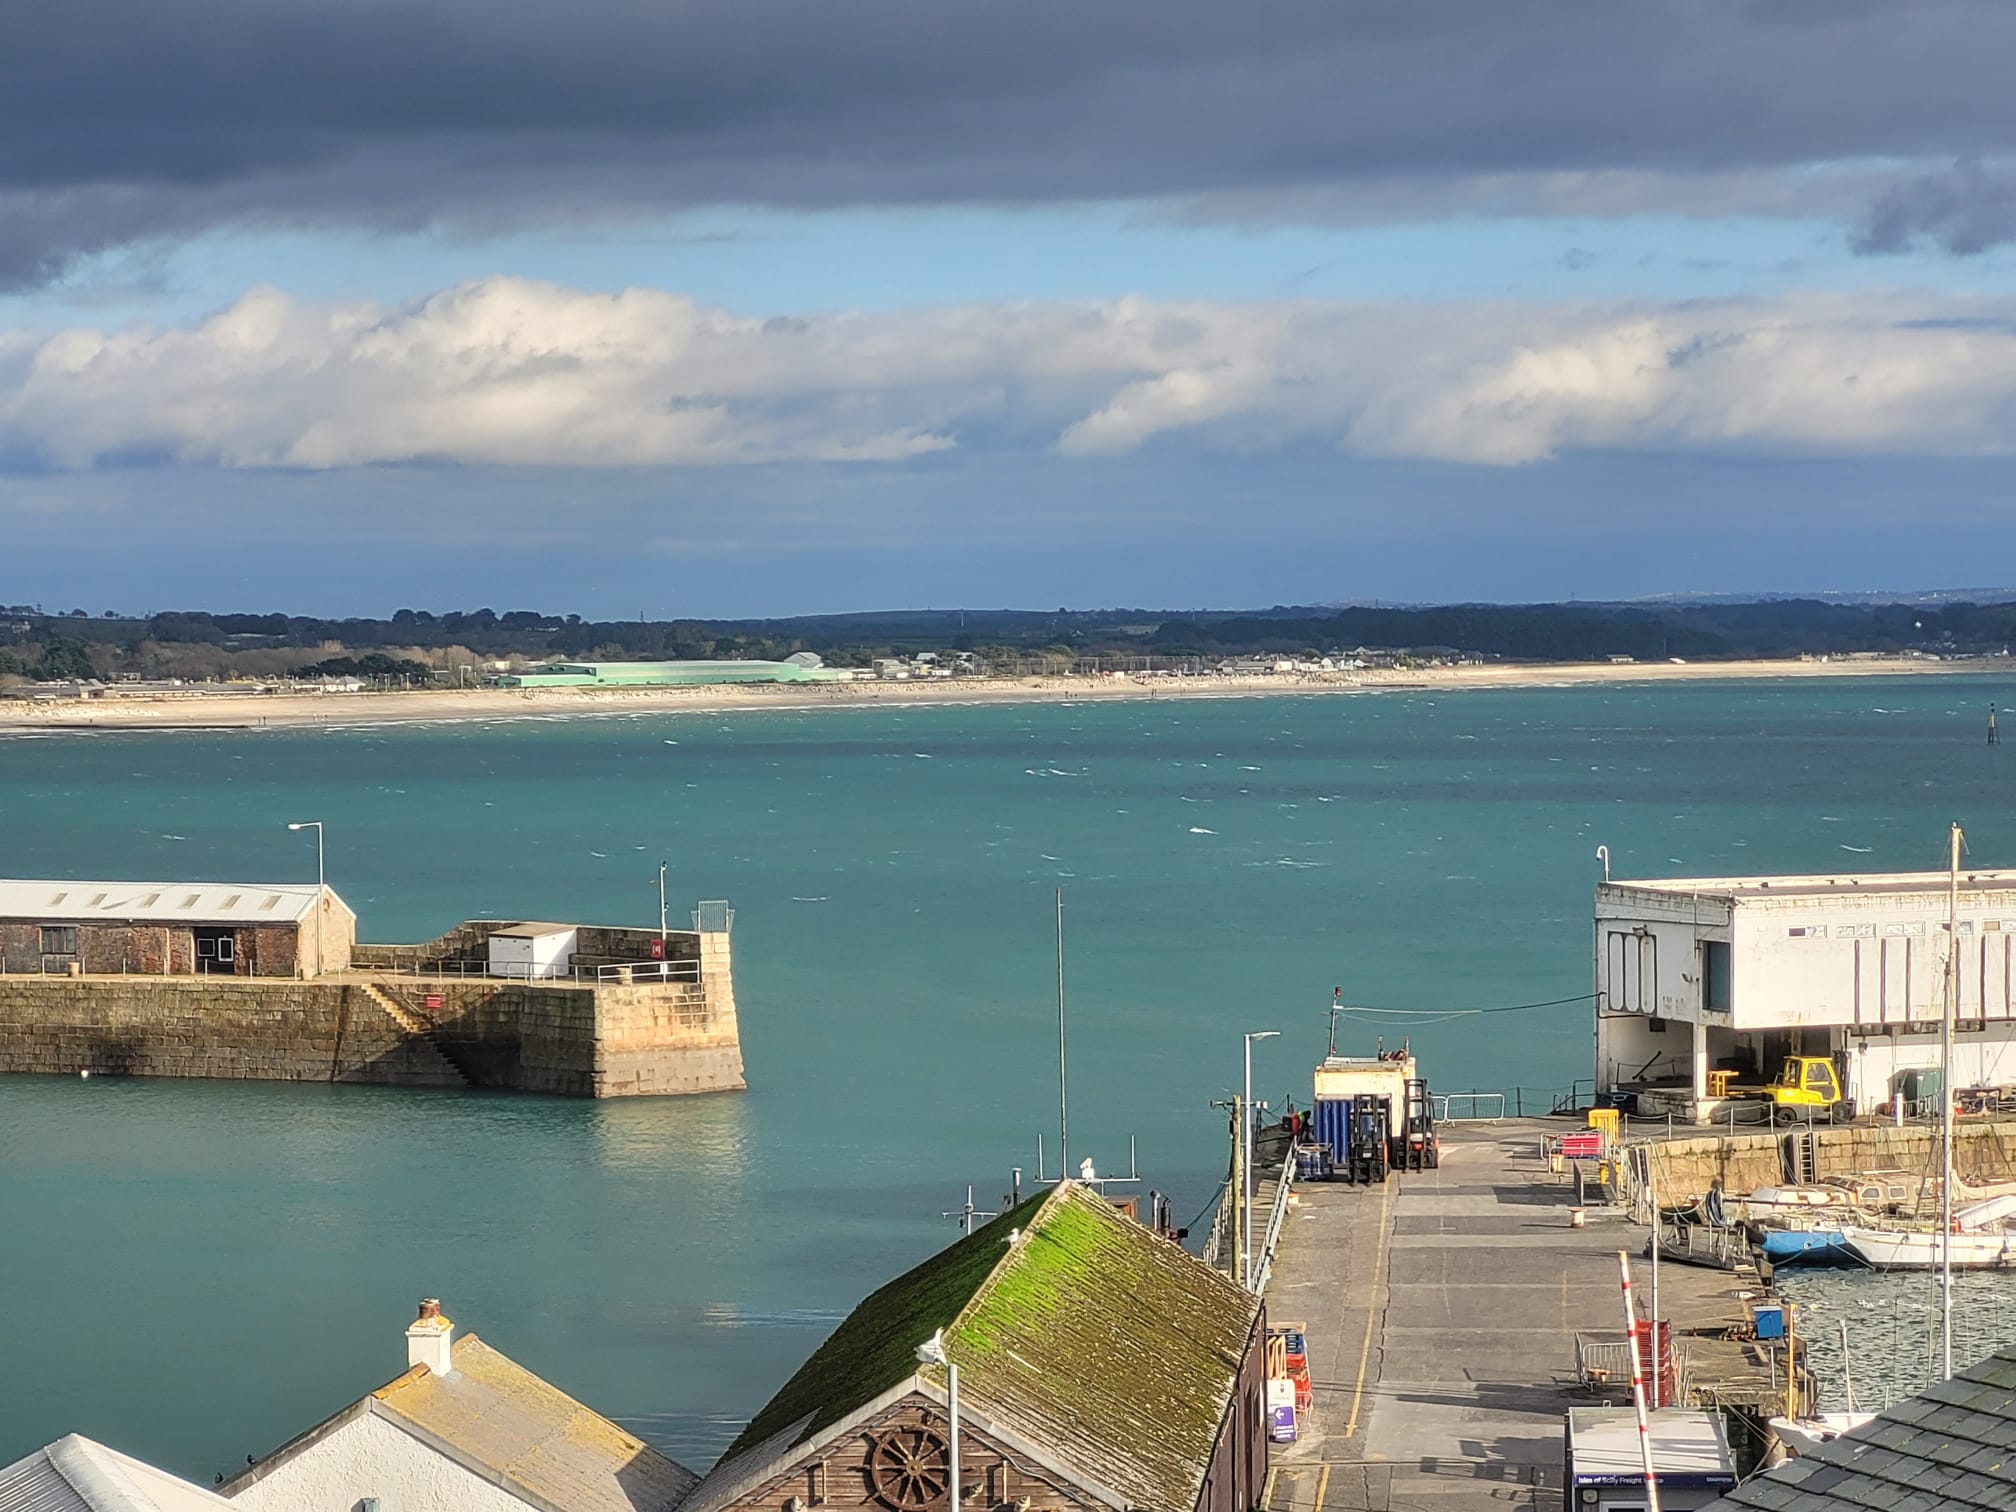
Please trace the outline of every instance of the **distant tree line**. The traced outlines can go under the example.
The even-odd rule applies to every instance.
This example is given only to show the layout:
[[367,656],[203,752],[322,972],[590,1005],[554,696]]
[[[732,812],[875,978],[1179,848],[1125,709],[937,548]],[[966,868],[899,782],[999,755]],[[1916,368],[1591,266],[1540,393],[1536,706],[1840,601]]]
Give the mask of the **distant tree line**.
[[1787,599],[1650,606],[1639,604],[1450,605],[1418,608],[1280,606],[1260,612],[937,610],[756,620],[594,620],[527,610],[400,610],[389,618],[332,619],[271,613],[166,612],[144,618],[0,609],[0,678],[42,680],[99,677],[355,676],[399,684],[460,677],[484,663],[517,660],[777,659],[806,650],[837,666],[864,666],[879,657],[968,650],[994,671],[1054,671],[1095,661],[1151,656],[1166,663],[1266,654],[1335,654],[1370,649],[1448,648],[1478,656],[1542,662],[1630,658],[1706,660],[1911,650],[1980,654],[2016,644],[2016,603],[1894,604]]

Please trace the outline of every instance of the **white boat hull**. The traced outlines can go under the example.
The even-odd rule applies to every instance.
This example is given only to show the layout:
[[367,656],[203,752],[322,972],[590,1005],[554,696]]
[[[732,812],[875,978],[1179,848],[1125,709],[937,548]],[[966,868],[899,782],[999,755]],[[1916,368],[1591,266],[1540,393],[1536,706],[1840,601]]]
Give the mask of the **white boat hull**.
[[1884,1230],[1848,1226],[1841,1230],[1843,1243],[1856,1258],[1875,1269],[1937,1269],[1943,1264],[1946,1243],[1950,1243],[1951,1264],[1956,1268],[1990,1268],[2016,1266],[2016,1236],[2002,1233],[1961,1232],[1945,1236],[1935,1232]]
[[1796,1456],[1810,1453],[1821,1445],[1874,1420],[1875,1414],[1866,1412],[1833,1412],[1816,1414],[1795,1420],[1782,1417],[1772,1417],[1768,1423],[1789,1452]]

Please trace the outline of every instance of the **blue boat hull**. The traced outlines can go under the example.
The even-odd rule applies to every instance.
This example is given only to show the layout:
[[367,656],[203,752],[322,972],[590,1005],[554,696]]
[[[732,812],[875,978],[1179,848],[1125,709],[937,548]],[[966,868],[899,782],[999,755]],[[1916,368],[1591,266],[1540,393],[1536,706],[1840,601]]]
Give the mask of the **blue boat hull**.
[[1848,1248],[1841,1232],[1832,1230],[1766,1230],[1760,1245],[1766,1257],[1776,1264],[1856,1264],[1858,1259]]

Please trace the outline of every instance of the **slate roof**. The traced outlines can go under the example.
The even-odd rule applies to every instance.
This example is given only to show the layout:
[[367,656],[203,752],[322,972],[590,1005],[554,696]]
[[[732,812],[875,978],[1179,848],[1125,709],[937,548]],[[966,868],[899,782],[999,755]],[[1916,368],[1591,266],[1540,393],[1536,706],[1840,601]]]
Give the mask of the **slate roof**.
[[1134,1506],[1188,1510],[1197,1501],[1259,1312],[1259,1301],[1158,1234],[1123,1217],[1099,1194],[1068,1181],[1004,1214],[867,1298],[754,1418],[703,1485],[694,1506],[713,1507],[788,1466],[796,1450],[875,1403],[900,1398],[907,1383],[942,1398],[945,1372],[916,1363],[915,1348],[940,1328],[960,1376],[961,1411],[995,1433],[1039,1449],[1066,1475]]
[[221,1496],[74,1433],[0,1469],[0,1512],[210,1512],[230,1506]]
[[[165,923],[299,923],[311,917],[320,888],[312,884],[35,880],[0,879],[0,918],[53,923],[128,922]],[[331,893],[338,906],[348,908]]]
[[2005,1512],[2016,1505],[2016,1349],[2005,1350],[1879,1415],[1875,1420],[1748,1481],[1712,1504],[1707,1512],[1871,1512]]
[[694,1474],[470,1334],[453,1341],[451,1373],[440,1377],[421,1365],[295,1439],[225,1485],[230,1494],[284,1466],[290,1458],[366,1412],[401,1427],[423,1443],[531,1505],[552,1512],[673,1512],[698,1482]]

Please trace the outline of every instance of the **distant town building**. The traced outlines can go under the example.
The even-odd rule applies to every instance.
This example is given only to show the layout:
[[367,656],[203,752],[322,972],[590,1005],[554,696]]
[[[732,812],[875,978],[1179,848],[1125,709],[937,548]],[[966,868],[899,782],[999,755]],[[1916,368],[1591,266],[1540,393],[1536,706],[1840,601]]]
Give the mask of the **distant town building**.
[[1240,1512],[1257,1505],[1267,1469],[1263,1311],[1259,1300],[1154,1231],[1135,1224],[1087,1186],[1066,1182],[1008,1212],[867,1298],[755,1417],[687,1503],[687,1512],[776,1512],[780,1507],[829,1508],[834,1512],[927,1512],[948,1502],[948,1379],[944,1366],[920,1362],[915,1348],[935,1338],[959,1373],[960,1486],[965,1507]]
[[355,936],[355,915],[331,889],[303,884],[0,880],[0,973],[117,974],[311,977],[347,969]]
[[430,1298],[407,1331],[408,1370],[232,1477],[221,1488],[232,1506],[256,1512],[342,1512],[373,1505],[392,1512],[672,1512],[686,1499],[698,1477],[471,1335],[455,1339],[453,1326]]
[[822,682],[836,680],[833,670],[793,659],[783,661],[719,660],[555,662],[496,676],[498,686],[525,688],[554,687],[596,687],[629,688],[760,683]]

